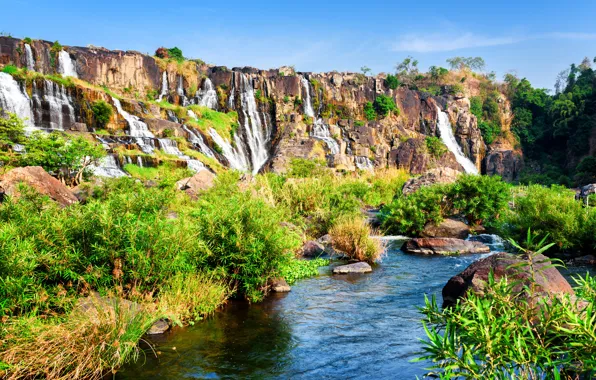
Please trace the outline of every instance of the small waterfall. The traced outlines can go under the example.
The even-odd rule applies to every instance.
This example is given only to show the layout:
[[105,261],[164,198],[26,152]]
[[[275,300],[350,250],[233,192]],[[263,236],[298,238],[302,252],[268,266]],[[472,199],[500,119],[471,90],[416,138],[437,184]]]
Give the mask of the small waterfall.
[[198,120],[198,117],[195,112],[189,109],[187,112],[188,116],[189,116],[197,120]]
[[137,156],[137,165],[141,168],[145,167],[144,166],[143,161],[141,156]]
[[36,118],[39,126],[47,129],[64,131],[70,129],[71,125],[76,121],[75,116],[74,108],[72,104],[72,100],[66,91],[65,87],[49,80],[43,80],[43,89],[38,88],[36,82],[33,82],[33,92],[32,97]]
[[181,105],[184,107],[188,106],[190,104],[187,97],[186,97],[183,86],[183,78],[182,76],[178,76],[177,86],[176,90],[177,94],[180,98],[182,103]]
[[232,76],[232,80],[231,89],[228,101],[228,108],[231,110],[235,110],[235,100],[236,80],[236,76],[234,73]]
[[112,97],[112,100],[117,109],[118,113],[127,121],[129,128],[129,136],[135,137],[135,141],[140,147],[143,152],[147,154],[152,154],[154,150],[154,145],[153,140],[154,136],[149,130],[146,124],[141,119],[136,116],[130,114],[122,109],[121,102],[117,99]]
[[336,140],[332,138],[328,127],[320,117],[320,109],[316,116],[312,105],[312,101],[309,81],[303,77],[301,79],[301,83],[304,90],[303,99],[303,110],[305,115],[313,119],[314,121],[312,133],[312,137],[320,140],[326,143],[332,155],[339,154],[340,148]]
[[215,110],[217,109],[218,103],[217,93],[214,87],[212,82],[209,78],[205,78],[202,88],[196,94],[196,100],[198,105],[204,106],[209,108]]
[[121,169],[113,155],[109,154],[100,160],[97,166],[91,166],[91,171],[95,176],[104,177],[115,178],[127,176],[127,174]]
[[363,170],[374,170],[374,165],[371,160],[368,157],[358,156],[356,157],[355,158],[355,164],[358,169]]
[[212,128],[210,128],[209,133],[213,140],[222,150],[224,156],[228,161],[231,168],[241,171],[249,171],[249,164],[247,160],[247,156],[243,149],[240,141],[238,135],[234,135],[235,144],[234,148],[229,142],[224,139]]
[[166,110],[166,114],[169,121],[180,124],[180,120],[179,119],[173,110]]
[[187,162],[187,168],[195,172],[198,172],[206,169],[203,163],[199,160],[193,159],[186,155],[181,152],[178,147],[176,142],[170,139],[164,138],[157,139],[160,147],[165,153],[169,154],[174,155],[183,160]]
[[268,159],[268,153],[266,145],[268,141],[268,137],[263,133],[264,131],[257,108],[254,92],[254,88],[248,78],[245,74],[241,74],[241,80],[240,95],[242,110],[244,117],[244,130],[246,137],[246,143],[250,149],[252,170],[255,175]]
[[35,71],[35,62],[31,47],[29,44],[25,44],[25,53],[26,63],[27,69],[31,71]]
[[440,138],[447,147],[455,156],[457,161],[464,169],[466,173],[475,174],[479,174],[478,170],[472,161],[464,155],[462,150],[457,142],[453,133],[448,114],[437,107],[438,115],[437,127],[438,127],[440,134]]
[[504,251],[506,247],[505,248],[506,242],[500,236],[492,234],[481,234],[477,235],[470,235],[467,240],[480,242],[490,247],[491,251],[495,252],[496,251]]
[[[188,134],[188,140],[193,144],[199,147],[200,151],[208,157],[215,158],[215,156],[213,152],[206,144],[200,133],[197,132],[190,128],[185,125],[181,126]],[[189,113],[193,111],[189,111]]]
[[162,75],[162,83],[161,90],[160,94],[158,98],[158,102],[161,102],[163,98],[168,96],[169,90],[168,80],[167,73],[165,70]]
[[23,119],[26,126],[27,126],[26,130],[29,132],[36,130],[34,123],[34,119],[30,100],[26,92],[22,90],[18,82],[10,75],[6,73],[0,72],[0,116],[2,116],[2,111],[16,114],[19,118]]
[[315,118],[314,111],[314,110],[312,106],[312,103],[310,91],[310,85],[309,81],[305,78],[301,76],[301,82],[304,90],[303,99],[303,106],[304,114],[305,114],[311,118]]
[[63,50],[61,50],[58,55],[58,67],[59,73],[64,76],[68,76],[78,78],[75,62],[71,57],[69,53]]
[[130,156],[126,156],[125,158],[126,164],[132,164],[132,160]]

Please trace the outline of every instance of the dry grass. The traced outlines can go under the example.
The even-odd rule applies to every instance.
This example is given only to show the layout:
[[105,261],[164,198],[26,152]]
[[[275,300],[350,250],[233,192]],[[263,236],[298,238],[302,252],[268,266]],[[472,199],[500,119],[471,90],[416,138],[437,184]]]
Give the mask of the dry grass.
[[385,246],[384,242],[378,239],[371,238],[372,231],[370,227],[362,217],[351,217],[339,221],[330,231],[332,242],[334,249],[344,252],[349,258],[372,263],[379,260],[385,252]]

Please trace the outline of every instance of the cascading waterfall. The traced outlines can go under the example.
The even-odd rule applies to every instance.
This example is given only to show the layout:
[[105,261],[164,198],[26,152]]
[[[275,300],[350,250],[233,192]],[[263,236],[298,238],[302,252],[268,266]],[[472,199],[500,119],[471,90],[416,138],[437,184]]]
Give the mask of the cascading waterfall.
[[202,88],[196,92],[196,100],[198,105],[203,106],[216,110],[218,103],[217,93],[214,87],[212,82],[209,78],[205,78]]
[[112,97],[112,100],[117,109],[118,113],[127,121],[129,128],[129,135],[135,138],[135,142],[139,145],[142,151],[147,154],[152,154],[154,150],[154,141],[153,143],[154,136],[149,130],[146,124],[142,121],[137,116],[129,114],[129,113],[123,110],[120,101],[117,99]]
[[[75,121],[75,114],[71,99],[64,86],[49,80],[43,80],[43,89],[38,88],[36,82],[33,82],[33,90],[32,97],[37,123],[41,127],[53,130],[68,130]],[[44,112],[49,114],[44,117]]]
[[242,112],[244,117],[244,121],[243,125],[246,138],[246,142],[250,150],[251,156],[252,171],[255,175],[268,159],[268,153],[266,145],[269,137],[265,135],[261,120],[257,108],[256,100],[254,94],[254,89],[246,74],[241,74],[241,79],[240,96]]
[[9,74],[0,72],[0,108],[6,112],[15,113],[19,118],[23,119],[26,126],[26,131],[29,132],[36,130],[34,123],[34,119],[30,100],[25,91],[23,91],[18,82]]
[[161,90],[160,94],[158,98],[158,102],[161,102],[164,97],[168,95],[169,91],[169,89],[167,73],[165,70],[162,75],[162,83]]
[[247,156],[242,147],[241,142],[237,134],[234,137],[235,146],[233,147],[228,141],[223,138],[212,128],[210,128],[209,133],[215,144],[221,148],[223,156],[227,159],[231,168],[241,171],[248,171],[250,167],[247,158]]
[[230,110],[235,110],[235,100],[236,80],[236,75],[232,75],[232,78],[231,89],[228,101],[228,106]]
[[58,68],[60,73],[64,76],[70,76],[78,79],[78,73],[77,75],[75,63],[68,52],[61,50],[58,55]]
[[180,98],[182,101],[182,106],[185,107],[189,105],[190,104],[187,97],[186,97],[183,86],[183,78],[182,76],[178,76],[177,89],[176,87],[177,94]]
[[188,140],[193,144],[199,147],[200,151],[207,156],[211,158],[215,158],[215,156],[211,149],[207,146],[202,137],[200,133],[198,133],[185,125],[181,126],[188,134]]
[[127,176],[127,174],[121,169],[113,155],[109,154],[102,158],[96,166],[91,166],[91,170],[94,175],[102,177],[116,178],[121,177]]
[[201,161],[194,159],[182,153],[179,149],[176,142],[170,139],[164,138],[157,139],[160,147],[165,153],[169,154],[174,155],[183,160],[187,162],[187,168],[195,172],[198,172],[206,169],[204,165]]
[[374,170],[374,165],[371,160],[368,157],[358,156],[354,159],[356,167],[361,170]]
[[455,156],[457,161],[464,169],[466,173],[475,174],[480,174],[477,168],[471,160],[465,156],[453,133],[448,114],[437,107],[438,115],[437,127],[438,127],[440,134],[440,138],[447,147]]
[[312,132],[312,137],[320,140],[326,143],[332,155],[339,154],[340,148],[336,140],[332,138],[328,127],[320,116],[320,109],[316,116],[312,104],[310,89],[310,82],[302,76],[301,81],[304,91],[303,110],[306,115],[314,120]]
[[25,44],[25,53],[26,63],[27,69],[31,71],[35,71],[35,62],[31,47],[29,44]]

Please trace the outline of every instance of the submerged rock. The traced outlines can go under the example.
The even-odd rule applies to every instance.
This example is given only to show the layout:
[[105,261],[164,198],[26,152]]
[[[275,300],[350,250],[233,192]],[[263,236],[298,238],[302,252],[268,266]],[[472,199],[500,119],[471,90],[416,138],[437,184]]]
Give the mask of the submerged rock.
[[272,279],[270,282],[270,287],[273,292],[280,293],[290,292],[291,291],[291,287],[287,284],[286,280],[282,278],[275,278],[277,279]]
[[436,238],[445,237],[452,238],[465,239],[469,235],[470,231],[470,227],[463,222],[451,219],[446,219],[438,225],[433,223],[429,223],[424,227],[424,231],[421,233],[422,237],[431,238]]
[[451,238],[415,238],[406,242],[402,248],[405,252],[409,253],[433,255],[438,254],[451,254],[455,253],[462,254],[485,253],[490,252],[490,248],[483,243],[472,241],[466,241],[461,239]]
[[146,334],[151,335],[156,335],[165,333],[170,327],[169,323],[165,320],[163,319],[159,319],[161,320],[156,321],[146,333]]
[[368,263],[362,262],[358,262],[356,263],[339,266],[334,268],[333,271],[334,274],[339,274],[360,273],[365,273],[372,272],[372,268]]
[[[443,302],[443,307],[455,304],[458,298],[464,296],[469,290],[483,295],[488,282],[489,274],[493,272],[495,281],[499,281],[502,277],[507,277],[510,282],[520,281],[514,288],[514,292],[521,292],[524,286],[528,286],[531,282],[531,274],[526,267],[515,267],[511,266],[528,260],[526,256],[501,252],[479,260],[473,263],[461,273],[451,278],[442,290]],[[565,294],[574,295],[573,289],[557,269],[549,266],[550,262],[547,257],[538,254],[533,261],[535,273],[540,273],[534,277],[538,293],[545,296],[555,295],[560,296]]]
[[2,176],[0,180],[0,187],[7,196],[19,197],[18,184],[22,183],[34,189],[40,194],[49,196],[53,200],[57,202],[63,206],[67,206],[78,202],[76,196],[61,182],[47,173],[42,167],[36,166],[28,166],[30,167],[16,168],[11,170]]

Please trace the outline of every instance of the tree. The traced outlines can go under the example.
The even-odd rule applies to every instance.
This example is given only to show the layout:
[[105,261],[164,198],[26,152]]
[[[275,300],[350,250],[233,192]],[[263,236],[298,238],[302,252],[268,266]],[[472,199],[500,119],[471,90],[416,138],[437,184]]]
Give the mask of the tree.
[[397,107],[393,98],[388,96],[383,95],[379,95],[375,100],[373,104],[374,108],[376,112],[379,116],[383,117],[387,116],[390,112],[399,111]]
[[24,122],[15,114],[11,113],[7,113],[7,117],[0,117],[0,148],[11,146],[15,144],[21,144],[24,142],[25,136],[24,130],[25,128]]
[[449,70],[446,69],[442,67],[438,67],[433,65],[429,67],[429,73],[432,80],[436,82],[448,74]]
[[156,50],[155,54],[158,58],[167,59],[169,58],[169,54],[168,49],[164,47],[161,47]]
[[361,68],[361,72],[365,75],[369,75],[370,72],[371,74],[371,69],[366,66],[362,66]]
[[415,79],[419,72],[418,67],[418,61],[409,56],[400,63],[396,64],[396,74],[402,82],[408,85],[412,85]]
[[400,85],[401,84],[399,80],[396,76],[390,74],[386,76],[385,83],[390,89],[394,90],[397,89]]
[[480,57],[452,57],[454,58],[447,59],[447,61],[453,70],[462,70],[467,69],[475,71],[483,71],[486,65],[484,59]]
[[173,48],[168,49],[169,57],[174,59],[178,61],[182,61],[185,59],[181,50],[177,47],[173,47]]
[[367,120],[371,121],[376,119],[377,115],[377,114],[374,107],[372,102],[367,102],[364,107],[364,113]]
[[97,100],[92,106],[92,111],[94,115],[95,121],[98,127],[102,128],[108,123],[112,115],[113,111],[112,107],[108,103],[103,100]]
[[25,148],[26,152],[23,156],[23,162],[29,165],[36,165],[40,166],[66,184],[72,186],[80,183],[86,170],[91,164],[97,164],[98,160],[105,155],[105,151],[101,145],[91,142],[82,136],[74,137],[67,137],[57,132],[48,134],[43,132],[35,132],[31,136],[25,143]]

